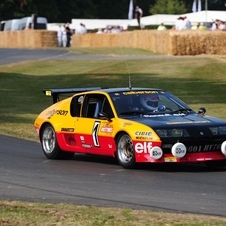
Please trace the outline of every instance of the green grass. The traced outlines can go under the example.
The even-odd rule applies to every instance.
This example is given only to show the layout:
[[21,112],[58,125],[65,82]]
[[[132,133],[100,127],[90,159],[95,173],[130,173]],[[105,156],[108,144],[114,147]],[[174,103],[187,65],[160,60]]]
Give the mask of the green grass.
[[[130,75],[133,87],[153,87],[165,89],[173,93],[190,105],[196,112],[201,105],[207,109],[207,114],[226,119],[226,97],[225,93],[226,77],[226,57],[198,56],[200,57],[156,58],[137,60],[66,60],[43,60],[0,66],[0,101],[1,105],[0,112],[0,134],[8,135],[31,140],[38,141],[36,133],[33,126],[33,123],[38,114],[52,103],[52,99],[43,95],[42,88],[88,87],[86,86],[120,87],[129,85],[129,77]],[[25,203],[0,201],[0,225],[96,225],[115,225],[124,226],[133,225],[158,225],[163,226],[170,225],[192,225],[196,226],[221,225],[226,225],[226,219],[185,214],[177,214],[134,210],[90,207],[61,204],[57,205],[47,205],[35,203]],[[114,49],[80,49],[78,48],[71,51],[93,54],[122,54]],[[123,54],[128,55],[148,55],[153,56],[153,53],[142,50],[124,50]]]
[[207,113],[221,118],[226,119],[225,111],[226,107],[225,82],[226,84],[226,58],[199,57],[187,58],[179,57],[177,58],[165,58],[161,59],[157,58],[137,60],[102,60],[98,61],[90,60],[50,60],[31,62],[26,62],[4,66],[0,66],[0,89],[1,93],[0,98],[1,105],[0,112],[0,133],[32,140],[37,140],[36,134],[33,128],[33,122],[39,113],[51,104],[52,99],[45,96],[42,92],[43,88],[81,87],[88,86],[117,87],[129,85],[129,78],[130,75],[133,87],[153,87],[165,89],[170,91],[179,97],[196,110],[202,106],[207,107]]
[[157,212],[145,210],[138,210],[114,208],[106,208],[90,206],[80,206],[69,204],[49,204],[31,203],[23,202],[25,203],[18,202],[0,201],[0,226],[31,226],[83,226],[222,226],[226,225],[226,218],[220,217],[209,216],[177,213]]
[[147,50],[141,49],[123,48],[125,47],[116,48],[102,47],[104,48],[90,47],[85,47],[87,48],[81,47],[77,47],[75,48],[71,48],[70,51],[75,53],[90,54],[95,54],[112,55],[159,55],[158,53],[154,53]]

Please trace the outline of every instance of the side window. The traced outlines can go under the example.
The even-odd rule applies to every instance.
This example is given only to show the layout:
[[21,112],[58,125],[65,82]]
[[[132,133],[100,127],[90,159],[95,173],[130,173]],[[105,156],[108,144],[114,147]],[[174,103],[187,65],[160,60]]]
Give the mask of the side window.
[[98,114],[101,112],[105,112],[109,117],[113,117],[113,113],[111,109],[110,104],[105,96],[101,94],[90,94],[86,95],[82,109],[82,117],[94,118],[98,118]]
[[105,98],[103,103],[102,112],[106,113],[109,118],[113,118],[114,116],[114,115],[109,102],[107,99],[108,98]]
[[98,108],[97,102],[98,104],[98,99],[96,95],[89,95],[89,94],[85,96],[84,105],[83,103],[82,112],[82,117],[94,118],[97,116],[95,116],[97,113],[97,109],[98,111],[97,106]]
[[82,95],[78,96],[73,97],[70,105],[70,112],[72,117],[78,117],[80,116],[81,106],[83,102],[84,96]]

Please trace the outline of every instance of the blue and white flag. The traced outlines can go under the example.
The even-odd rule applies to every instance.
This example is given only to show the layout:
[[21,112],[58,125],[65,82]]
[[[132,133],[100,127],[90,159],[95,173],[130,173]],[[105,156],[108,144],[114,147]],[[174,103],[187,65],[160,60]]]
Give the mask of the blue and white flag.
[[197,12],[196,1],[197,0],[194,0],[192,8],[192,12]]
[[131,19],[129,20],[133,19],[133,0],[130,0],[129,9],[128,15],[128,19]]
[[201,0],[199,0],[198,5],[198,12],[202,11],[202,9]]

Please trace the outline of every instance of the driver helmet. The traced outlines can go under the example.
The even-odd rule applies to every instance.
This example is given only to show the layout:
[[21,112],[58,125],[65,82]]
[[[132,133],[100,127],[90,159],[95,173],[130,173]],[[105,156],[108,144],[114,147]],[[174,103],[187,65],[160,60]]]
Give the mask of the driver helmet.
[[146,109],[151,110],[155,110],[158,106],[159,100],[159,96],[156,94],[152,94],[150,95],[146,95],[141,98],[141,103]]

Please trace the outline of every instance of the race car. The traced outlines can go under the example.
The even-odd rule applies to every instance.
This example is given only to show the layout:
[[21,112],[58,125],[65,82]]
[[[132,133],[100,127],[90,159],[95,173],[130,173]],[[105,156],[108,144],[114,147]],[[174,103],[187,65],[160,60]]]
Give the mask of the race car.
[[136,163],[148,163],[152,164],[161,163],[201,162],[210,167],[222,167],[226,165],[226,121],[218,118],[206,115],[206,109],[202,107],[198,112],[196,112],[174,95],[167,91],[161,89],[132,87],[118,88],[84,87],[86,88],[75,88],[43,89],[44,94],[53,98],[53,104],[39,114],[34,123],[34,126],[38,134],[43,151],[45,155],[48,159],[69,159],[73,157],[75,153],[80,153],[92,155],[111,156],[117,159],[118,163],[124,168],[129,169],[134,167]]

